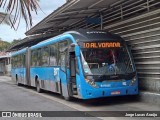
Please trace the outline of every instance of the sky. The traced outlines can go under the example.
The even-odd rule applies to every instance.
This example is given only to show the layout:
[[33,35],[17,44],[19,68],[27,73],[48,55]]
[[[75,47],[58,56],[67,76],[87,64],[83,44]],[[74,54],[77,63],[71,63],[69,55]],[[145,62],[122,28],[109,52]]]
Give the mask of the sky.
[[[46,17],[55,10],[59,7],[63,5],[66,1],[67,0],[40,0],[40,3],[39,4],[42,10],[43,11],[39,10],[38,9],[38,13],[37,15],[34,13],[32,13],[33,19],[33,26],[34,26],[44,18]],[[21,18],[21,23],[17,31],[16,32],[13,28],[12,30],[11,27],[3,24],[0,24],[0,38],[5,41],[10,42],[11,42],[15,39],[22,39],[26,37],[25,35],[26,29],[25,21],[22,19]],[[0,12],[4,12],[3,11],[0,7]]]

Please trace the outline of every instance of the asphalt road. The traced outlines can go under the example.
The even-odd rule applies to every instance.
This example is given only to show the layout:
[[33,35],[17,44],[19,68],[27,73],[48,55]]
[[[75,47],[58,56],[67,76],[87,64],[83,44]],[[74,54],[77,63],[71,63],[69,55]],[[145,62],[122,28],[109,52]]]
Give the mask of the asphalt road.
[[[37,93],[35,89],[30,87],[22,86],[17,86],[13,81],[12,82],[10,77],[2,76],[0,76],[0,111],[74,111],[65,114],[75,114],[75,111],[86,111],[85,113],[83,112],[82,117],[73,117],[75,118],[66,117],[54,117],[54,120],[55,119],[60,120],[58,119],[64,118],[67,120],[73,119],[80,120],[89,120],[108,119],[115,120],[120,119],[122,120],[127,119],[132,119],[130,118],[107,117],[100,117],[102,116],[94,117],[84,117],[84,114],[90,115],[94,116],[94,113],[104,115],[99,111],[152,111],[160,111],[160,106],[159,106],[152,104],[147,103],[143,103],[137,100],[135,96],[117,97],[99,99],[89,100],[84,100],[74,99],[71,101],[65,101],[60,95],[49,92],[39,93]],[[146,118],[136,118],[137,119],[145,119],[143,120],[150,119],[154,119],[152,118],[148,118],[144,117]],[[44,120],[45,119],[53,119],[53,118],[37,118],[38,120],[40,119]],[[93,113],[88,112],[89,111],[97,111]],[[4,120],[9,120],[6,118],[0,118]],[[17,117],[13,119],[17,120]],[[28,118],[24,118],[28,120],[30,119]],[[21,119],[23,118],[18,118]]]

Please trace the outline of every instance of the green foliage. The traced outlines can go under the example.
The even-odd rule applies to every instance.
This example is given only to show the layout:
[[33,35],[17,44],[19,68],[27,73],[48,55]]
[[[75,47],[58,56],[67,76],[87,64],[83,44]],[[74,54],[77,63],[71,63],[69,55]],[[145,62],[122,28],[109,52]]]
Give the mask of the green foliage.
[[15,45],[16,44],[22,40],[20,39],[15,39],[11,42],[11,46]]
[[26,23],[26,27],[29,28],[32,26],[32,16],[31,12],[33,12],[33,11],[37,14],[38,9],[40,8],[39,4],[39,0],[0,0],[0,8],[3,8],[4,9],[6,13],[4,13],[0,12],[0,24],[1,24],[3,20],[3,23],[8,23],[15,29],[17,29],[20,23],[20,19],[23,18],[24,18],[24,19]]
[[21,41],[21,39],[15,39],[10,43],[6,41],[5,41],[0,38],[0,51],[4,51],[8,49],[9,47],[14,45]]
[[0,40],[0,51],[4,51],[7,50],[7,49],[10,45],[10,43],[5,41]]

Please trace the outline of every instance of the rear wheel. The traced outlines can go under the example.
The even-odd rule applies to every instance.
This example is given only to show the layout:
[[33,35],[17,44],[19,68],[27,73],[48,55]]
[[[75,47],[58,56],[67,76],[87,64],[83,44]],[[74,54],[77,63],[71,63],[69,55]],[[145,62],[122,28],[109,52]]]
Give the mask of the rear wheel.
[[62,84],[60,79],[60,92],[61,96],[63,96],[62,89]]
[[20,84],[18,80],[18,76],[16,74],[16,82],[17,86],[20,86]]
[[64,99],[67,101],[71,101],[71,97],[70,96],[66,97],[64,95]]
[[42,90],[40,87],[39,80],[36,80],[36,89],[39,94],[40,92],[41,94]]

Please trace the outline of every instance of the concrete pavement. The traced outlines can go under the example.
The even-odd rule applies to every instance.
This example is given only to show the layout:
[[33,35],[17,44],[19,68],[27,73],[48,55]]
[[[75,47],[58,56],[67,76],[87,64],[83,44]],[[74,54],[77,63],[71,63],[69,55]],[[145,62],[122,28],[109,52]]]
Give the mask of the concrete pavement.
[[[12,81],[10,77],[2,76],[0,78],[0,111],[160,111],[160,106],[148,103],[138,101],[134,96],[118,97],[107,98],[90,100],[84,100],[74,99],[71,101],[65,101],[60,95],[49,92],[39,93],[36,92],[34,88],[28,87],[23,86],[19,87]],[[129,118],[120,118],[114,117],[110,118],[106,117],[106,118],[102,117],[94,118],[89,118],[91,117],[85,118],[83,116],[83,119],[109,119],[113,120],[122,119],[131,119]],[[75,118],[78,119],[82,119],[80,118]],[[145,118],[140,118],[143,119],[147,119]],[[153,119],[151,118],[146,118],[149,119]],[[57,118],[55,119],[59,119],[61,118]],[[66,118],[64,119],[68,119],[70,118]]]

